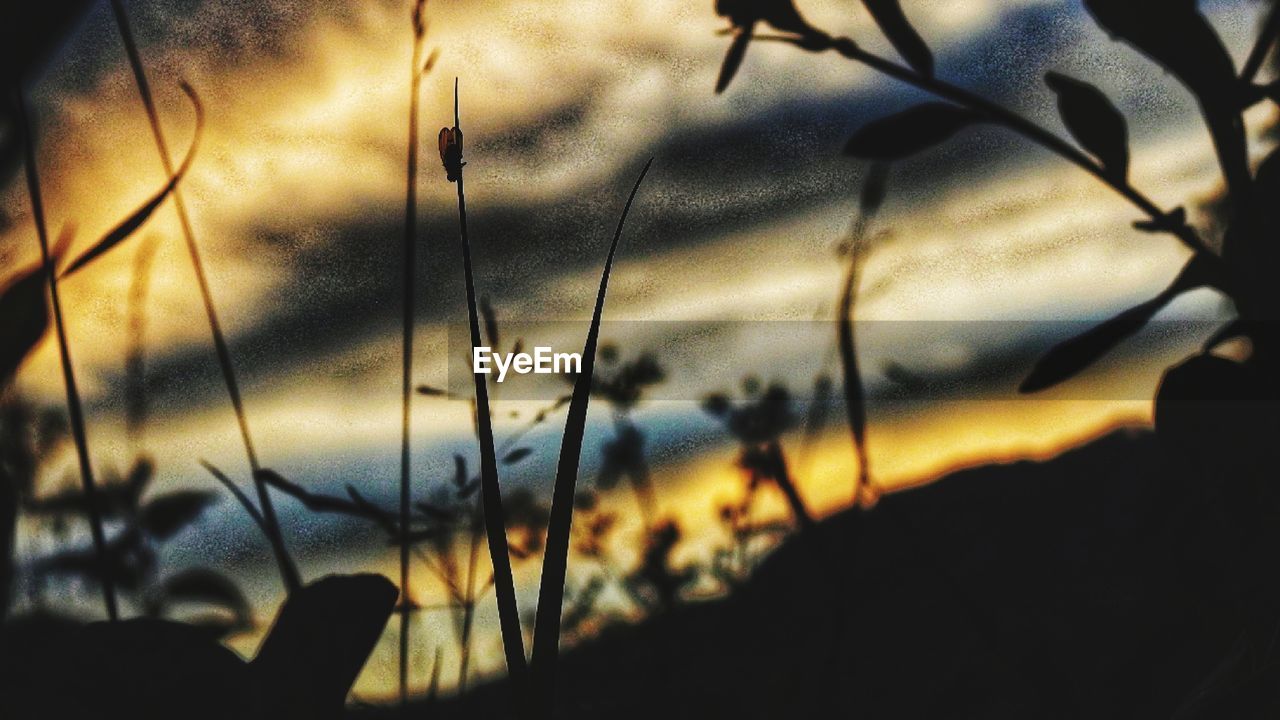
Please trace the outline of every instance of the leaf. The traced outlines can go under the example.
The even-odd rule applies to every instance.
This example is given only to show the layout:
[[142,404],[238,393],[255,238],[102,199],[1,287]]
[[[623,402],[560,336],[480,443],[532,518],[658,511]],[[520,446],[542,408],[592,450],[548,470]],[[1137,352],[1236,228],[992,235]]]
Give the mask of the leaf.
[[889,166],[884,163],[871,163],[866,176],[863,181],[862,190],[860,194],[860,211],[865,218],[873,215],[879,210],[886,196],[887,190],[887,183]]
[[582,353],[582,370],[576,380],[568,412],[555,480],[537,608],[531,662],[533,698],[542,715],[550,716],[553,710],[555,689],[555,672],[558,659],[563,602],[576,486],[591,390],[599,332],[611,270],[628,214],[643,181],[653,162],[652,157],[641,171],[622,210],[602,273],[592,319]]
[[423,384],[416,387],[416,392],[421,395],[429,397],[447,397],[449,393],[446,390]]
[[1178,295],[1201,286],[1214,284],[1215,278],[1210,261],[1198,255],[1191,259],[1170,285],[1150,300],[1128,309],[1080,335],[1063,342],[1053,348],[1038,361],[1019,387],[1019,393],[1033,393],[1056,385],[1074,376],[1094,363],[1124,340],[1137,332],[1158,312]]
[[195,106],[196,124],[192,143],[184,159],[173,175],[161,190],[70,264],[62,276],[69,276],[87,265],[96,258],[107,252],[131,236],[141,227],[176,188],[191,166],[202,138],[204,121],[203,108],[193,89],[183,82],[182,87]]
[[289,595],[251,666],[258,688],[264,688],[257,717],[302,718],[339,717],[351,687],[377,643],[394,610],[399,592],[388,579],[376,575],[327,576]]
[[215,605],[231,611],[237,618],[248,624],[252,617],[251,608],[246,598],[234,581],[221,574],[209,569],[196,567],[183,570],[165,579],[162,584],[164,594],[169,601],[200,603]]
[[142,508],[138,522],[140,527],[159,540],[168,540],[196,520],[202,512],[217,501],[218,494],[208,491],[176,491],[158,497],[150,501]]
[[44,336],[49,326],[49,311],[46,287],[46,276],[42,267],[36,267],[17,277],[0,294],[0,391],[7,387],[23,361]]
[[863,3],[881,30],[896,50],[912,68],[922,75],[930,78],[934,73],[934,62],[931,52],[921,37],[909,22],[901,8],[899,0],[863,0]]
[[468,477],[465,457],[459,454],[454,454],[455,470],[454,482],[456,487],[461,488],[466,484]]
[[1209,128],[1231,194],[1238,196],[1248,188],[1249,176],[1244,129],[1239,110],[1241,91],[1230,54],[1208,21],[1198,10],[1195,0],[1085,0],[1085,7],[1101,27],[1113,36],[1127,42],[1172,73],[1196,95]]
[[896,114],[869,123],[857,131],[846,144],[844,153],[858,158],[886,161],[902,159],[945,141],[966,127],[981,120],[980,116],[971,111],[952,104],[940,102],[926,102]]
[[497,349],[500,345],[497,320],[496,315],[490,302],[487,297],[481,297],[479,304],[479,309],[484,320],[485,334],[490,346]]
[[1065,125],[1075,139],[1101,162],[1107,174],[1119,182],[1126,182],[1129,162],[1128,136],[1127,125],[1123,116],[1107,97],[1094,86],[1055,72],[1048,72],[1045,77],[1046,84],[1057,94],[1059,111]]
[[742,28],[736,33],[723,61],[715,89],[715,94],[721,94],[729,85],[741,66],[746,51],[752,37],[752,28]]
[[503,459],[504,464],[510,465],[515,464],[528,457],[532,454],[532,449],[525,447],[520,448],[516,448],[505,455]]

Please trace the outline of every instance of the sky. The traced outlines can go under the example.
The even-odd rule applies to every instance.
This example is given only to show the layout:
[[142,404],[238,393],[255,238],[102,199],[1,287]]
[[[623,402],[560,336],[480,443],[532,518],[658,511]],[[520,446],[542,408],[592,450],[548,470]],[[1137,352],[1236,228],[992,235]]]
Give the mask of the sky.
[[[466,372],[458,339],[465,312],[453,192],[433,152],[436,129],[451,123],[453,79],[458,78],[467,160],[467,195],[479,293],[490,298],[503,325],[571,350],[580,345],[616,217],[642,164],[655,159],[629,220],[610,284],[604,335],[627,355],[656,351],[668,377],[637,415],[651,442],[663,508],[695,528],[739,482],[728,441],[697,404],[706,392],[733,390],[746,374],[786,383],[802,401],[817,374],[831,371],[832,320],[843,269],[835,248],[848,231],[866,166],[839,153],[858,126],[924,99],[922,94],[835,57],[758,41],[726,93],[712,92],[728,39],[710,1],[430,1],[428,45],[440,58],[422,84],[416,381],[455,388]],[[373,498],[391,500],[398,475],[400,268],[411,33],[407,6],[402,2],[315,3],[292,0],[140,0],[129,5],[174,154],[191,142],[194,115],[178,84],[189,81],[206,106],[206,134],[183,186],[264,463],[321,490],[356,483]],[[886,485],[916,485],[947,468],[994,458],[1039,457],[1120,423],[1142,423],[1161,369],[1192,349],[1231,310],[1209,291],[1189,294],[1162,315],[1164,323],[1083,377],[1039,399],[1019,399],[1010,391],[1038,355],[1058,340],[1155,293],[1175,275],[1188,255],[1174,240],[1132,230],[1137,212],[1094,179],[999,127],[979,127],[891,169],[886,206],[874,225],[858,309],[860,358],[872,396],[871,453]],[[63,284],[74,361],[90,411],[89,438],[99,467],[124,466],[140,448],[157,457],[162,487],[211,487],[196,461],[204,458],[242,478],[244,461],[174,213],[166,206],[135,239]],[[1065,136],[1043,74],[1051,69],[1097,84],[1129,119],[1133,183],[1165,208],[1186,204],[1195,223],[1219,184],[1211,146],[1189,95],[1171,78],[1095,27],[1078,2],[1050,0],[904,0],[904,9],[934,50],[941,77],[1004,103]],[[31,89],[50,226],[75,225],[80,250],[157,190],[165,181],[107,4],[95,3]],[[146,302],[148,387],[152,413],[142,449],[123,433],[123,368],[135,247],[154,241],[158,247]],[[202,557],[259,569],[250,592],[265,617],[276,593],[252,526],[229,500],[176,542],[172,562]],[[280,509],[309,573],[367,568],[393,573],[392,554],[356,532],[358,551],[337,544],[352,528],[318,521],[285,501]],[[414,406],[414,473],[427,484],[449,477],[453,452],[473,453],[468,403],[421,399]],[[794,450],[810,472],[801,485],[823,512],[841,507],[854,465],[845,429],[833,428]],[[34,231],[21,182],[0,188],[0,280],[36,258]],[[855,1],[798,2],[810,23],[892,57],[864,10]],[[1247,52],[1260,5],[1248,2],[1201,2],[1238,62]],[[63,401],[55,346],[46,341],[19,374],[19,391],[50,405]],[[528,436],[536,455],[503,482],[548,491],[560,430],[553,421]],[[500,435],[520,427],[509,411],[525,412],[564,390],[552,381],[529,386],[497,408]],[[359,688],[378,696],[394,678],[393,653],[378,652]],[[588,435],[583,478],[594,476],[609,417],[597,406]],[[885,377],[891,365],[929,381],[913,391]],[[68,481],[69,456],[50,464],[44,487]],[[424,640],[414,670],[420,684],[433,649]],[[1247,116],[1255,135],[1275,120],[1266,110]],[[491,671],[501,659],[488,640],[481,667]],[[691,556],[712,541],[688,541]],[[32,534],[28,553],[48,545]]]

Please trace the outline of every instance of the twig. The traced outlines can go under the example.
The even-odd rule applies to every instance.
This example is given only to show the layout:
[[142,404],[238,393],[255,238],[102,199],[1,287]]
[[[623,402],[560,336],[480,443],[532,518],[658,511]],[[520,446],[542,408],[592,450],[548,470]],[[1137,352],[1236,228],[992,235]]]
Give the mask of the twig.
[[1241,71],[1241,78],[1242,84],[1247,85],[1253,82],[1261,68],[1280,31],[1280,5],[1273,3],[1270,12]]
[[1187,223],[1176,224],[1169,222],[1172,216],[1127,182],[1113,177],[1098,163],[1074,146],[1019,114],[972,92],[931,76],[923,76],[913,70],[863,50],[849,38],[811,38],[787,35],[755,35],[756,40],[782,42],[812,51],[833,50],[847,58],[863,64],[886,75],[973,110],[1027,138],[1083,169],[1111,188],[1148,216],[1160,229],[1173,235],[1192,251],[1217,261],[1217,257]]

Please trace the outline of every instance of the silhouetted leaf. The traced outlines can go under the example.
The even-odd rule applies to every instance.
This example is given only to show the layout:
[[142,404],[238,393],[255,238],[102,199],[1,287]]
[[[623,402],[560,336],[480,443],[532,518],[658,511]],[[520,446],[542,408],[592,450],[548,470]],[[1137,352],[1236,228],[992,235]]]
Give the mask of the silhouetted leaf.
[[1198,9],[1195,0],[1085,0],[1085,6],[1101,27],[1114,36],[1129,43],[1171,72],[1197,96],[1206,119],[1231,193],[1240,194],[1248,187],[1249,179],[1244,131],[1239,109],[1241,94],[1232,59],[1215,31]]
[[868,123],[856,132],[847,143],[844,150],[845,154],[864,159],[888,161],[904,158],[945,141],[964,128],[979,121],[980,117],[971,111],[952,104],[939,102],[926,102],[888,117]]
[[528,457],[532,454],[532,450],[529,448],[518,448],[511,451],[504,456],[503,461],[506,465],[515,464]]
[[882,31],[899,54],[921,75],[930,76],[934,75],[934,62],[931,52],[921,37],[909,22],[901,8],[899,0],[862,0],[864,4]]
[[198,518],[202,512],[217,501],[217,494],[211,491],[174,491],[155,498],[144,505],[140,512],[139,525],[150,534],[160,540],[165,540],[171,538]]
[[736,33],[723,61],[714,92],[721,94],[729,85],[739,69],[752,36],[751,28],[741,29]]
[[171,601],[211,604],[227,609],[239,619],[249,621],[252,616],[251,607],[238,586],[229,578],[210,569],[197,567],[183,570],[170,576],[163,581],[162,586],[166,598]]
[[479,303],[479,309],[484,322],[485,334],[491,348],[499,348],[501,343],[498,332],[498,326],[495,313],[491,304],[487,297],[481,297]]
[[1099,159],[1108,175],[1122,183],[1126,181],[1129,161],[1127,124],[1123,116],[1103,93],[1094,86],[1055,72],[1048,72],[1045,77],[1046,84],[1058,95],[1059,111],[1068,130],[1085,149]]
[[631,206],[653,162],[652,157],[641,171],[622,210],[602,272],[592,319],[582,353],[582,370],[575,383],[569,407],[556,474],[546,540],[546,548],[539,591],[531,661],[533,699],[539,715],[550,716],[554,707],[555,677],[561,634],[561,622],[576,486],[591,390],[599,333],[612,266]]
[[263,698],[260,717],[302,718],[341,717],[344,702],[356,678],[376,644],[395,607],[399,592],[388,579],[374,575],[330,576],[296,591],[287,598],[251,666],[255,681]]
[[863,179],[862,190],[860,194],[860,212],[867,218],[878,211],[886,196],[889,165],[885,163],[873,163],[869,166],[867,176]]
[[42,267],[37,267],[17,277],[0,294],[0,391],[7,386],[23,361],[44,335],[49,326],[49,311],[46,286],[46,277]]
[[465,458],[462,455],[454,454],[455,469],[454,482],[456,487],[461,488],[466,484],[468,477]]
[[430,386],[426,385],[418,385],[416,388],[416,392],[421,395],[431,397],[443,397],[448,395],[448,391]]
[[202,106],[193,89],[184,83],[182,87],[195,107],[196,123],[192,143],[183,161],[163,188],[121,223],[73,261],[63,274],[67,276],[79,270],[129,237],[141,227],[172,192],[189,169],[194,159],[202,137],[204,119]]
[[1036,363],[1031,372],[1018,388],[1020,393],[1031,393],[1051,387],[1074,376],[1091,365],[1125,339],[1137,332],[1161,309],[1177,296],[1192,289],[1213,283],[1215,279],[1211,262],[1198,255],[1191,259],[1170,285],[1155,297],[1123,312],[1084,333],[1054,347]]

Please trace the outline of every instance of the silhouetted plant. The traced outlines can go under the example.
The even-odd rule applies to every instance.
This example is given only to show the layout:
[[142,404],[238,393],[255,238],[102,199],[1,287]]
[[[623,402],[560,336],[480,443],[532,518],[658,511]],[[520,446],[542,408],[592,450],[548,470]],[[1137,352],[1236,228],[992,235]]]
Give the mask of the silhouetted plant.
[[32,209],[40,248],[44,279],[47,283],[54,322],[67,401],[70,428],[76,449],[88,520],[93,541],[95,562],[100,576],[105,608],[109,619],[115,621],[118,617],[118,607],[112,579],[103,526],[96,500],[96,484],[89,454],[83,411],[63,320],[63,314],[58,291],[58,265],[72,234],[65,231],[57,247],[51,250],[47,232],[39,179],[36,166],[35,143],[21,86],[15,86],[14,93],[24,150],[24,162],[28,194]]
[[[602,366],[592,384],[591,394],[604,400],[610,407],[614,425],[614,437],[604,441],[601,448],[602,458],[601,468],[597,477],[597,485],[603,490],[610,490],[625,478],[635,495],[646,530],[655,522],[656,498],[644,449],[645,435],[632,419],[632,411],[641,400],[645,390],[665,380],[665,372],[654,355],[646,353],[626,361],[620,360],[618,347],[606,343],[600,349],[599,353]],[[566,380],[573,381],[574,376],[566,376]]]
[[648,530],[639,567],[627,577],[625,584],[631,595],[641,607],[657,612],[665,612],[675,607],[679,600],[681,591],[696,579],[696,572],[689,568],[676,568],[673,563],[672,554],[681,537],[680,527],[674,520],[668,519],[660,522]]
[[[211,569],[195,567],[164,574],[159,573],[159,547],[195,523],[202,514],[218,500],[215,493],[196,490],[179,490],[148,496],[156,470],[149,458],[139,458],[124,476],[107,471],[95,498],[102,518],[121,527],[106,543],[110,581],[120,590],[131,595],[145,617],[163,617],[179,604],[197,604],[217,608],[221,612],[191,621],[217,637],[253,628],[251,609],[235,582]],[[23,510],[32,517],[52,519],[56,527],[65,524],[66,518],[83,513],[88,501],[81,491],[71,490],[29,500]],[[91,552],[72,548],[39,560],[35,566],[45,574],[74,576],[97,582],[104,580]]]
[[731,434],[739,441],[741,448],[737,463],[746,473],[749,495],[761,482],[774,482],[785,496],[794,521],[800,529],[806,530],[814,526],[814,522],[791,477],[781,443],[781,436],[795,424],[790,395],[783,385],[775,383],[763,389],[758,378],[746,377],[742,383],[744,402],[735,405],[728,395],[712,394],[704,398],[702,406],[705,412],[720,420]]
[[237,376],[219,320],[201,255],[178,183],[182,171],[175,172],[171,155],[162,128],[142,59],[122,0],[111,0],[111,7],[164,170],[171,179],[168,189],[173,198],[173,202],[209,324],[216,356],[234,411],[257,493],[262,521],[261,526],[272,548],[286,591],[291,592],[302,585],[296,567],[287,549],[266,484],[257,479],[261,468],[249,428]]
[[[423,55],[427,26],[425,14],[426,0],[415,0],[412,12],[413,47],[410,66],[410,84],[403,250],[402,371],[402,413],[399,527],[408,528],[410,512],[410,471],[411,404],[413,392],[413,336],[415,328],[415,296],[417,253],[417,195],[419,140],[419,103],[421,82],[434,66],[438,53],[434,51],[423,61]],[[410,634],[408,589],[410,585],[409,543],[402,543],[400,553],[400,582],[401,592],[399,654],[399,692],[402,709],[408,701],[408,664]]]
[[[1183,207],[1164,210],[1131,184],[1128,174],[1130,154],[1126,119],[1103,92],[1089,83],[1052,71],[1044,82],[1057,97],[1059,115],[1074,144],[996,102],[935,77],[915,33],[893,2],[866,2],[887,37],[908,63],[906,67],[866,51],[850,38],[832,36],[805,23],[789,0],[721,0],[715,7],[738,35],[728,52],[717,91],[722,90],[739,65],[752,29],[760,21],[771,25],[782,34],[754,38],[786,43],[810,52],[831,51],[928,92],[938,98],[866,125],[849,138],[845,153],[868,160],[893,161],[925,150],[976,124],[989,123],[1012,130],[1093,175],[1147,216],[1133,225],[1142,232],[1172,235],[1192,252],[1185,265],[1163,292],[1052,348],[1036,364],[1020,386],[1022,393],[1042,390],[1074,377],[1141,329],[1174,299],[1196,288],[1210,287],[1232,299],[1237,317],[1210,338],[1200,353],[1164,373],[1155,398],[1155,429],[1167,448],[1192,463],[1210,484],[1228,478],[1223,492],[1244,527],[1259,572],[1273,575],[1274,551],[1262,551],[1261,528],[1273,523],[1277,508],[1273,479],[1263,476],[1277,465],[1272,439],[1280,423],[1276,408],[1278,370],[1275,308],[1280,306],[1280,289],[1274,279],[1280,264],[1275,238],[1280,229],[1280,216],[1275,199],[1280,193],[1280,150],[1273,149],[1253,173],[1242,113],[1265,99],[1280,104],[1277,82],[1258,86],[1254,81],[1280,34],[1280,18],[1273,5],[1239,74],[1230,54],[1194,0],[1084,0],[1085,9],[1109,36],[1133,47],[1177,79],[1196,99],[1214,149],[1226,192],[1218,203],[1226,215],[1221,253],[1214,252],[1190,223]],[[1248,339],[1248,356],[1238,362],[1211,354],[1223,342]],[[1200,694],[1195,712],[1229,714],[1221,703],[1217,710]],[[1204,692],[1230,695],[1222,686]]]

